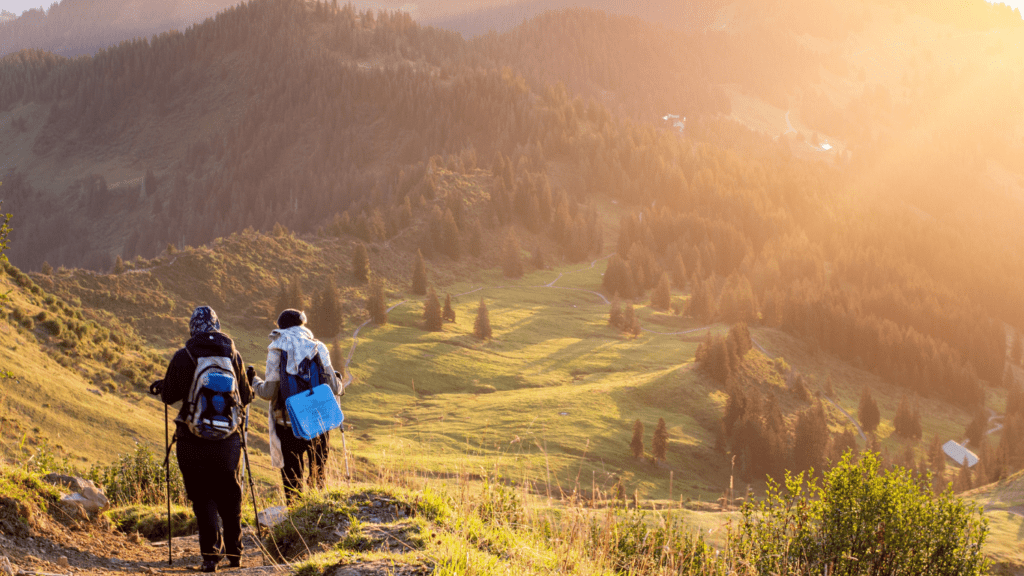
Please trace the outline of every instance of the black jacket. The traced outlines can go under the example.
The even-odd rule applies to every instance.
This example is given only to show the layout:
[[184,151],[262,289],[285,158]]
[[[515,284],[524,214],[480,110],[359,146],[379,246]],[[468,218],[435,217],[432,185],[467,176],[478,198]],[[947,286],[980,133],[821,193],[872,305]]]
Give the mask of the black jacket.
[[[167,404],[173,404],[186,398],[191,387],[196,365],[192,358],[219,356],[231,358],[236,380],[239,387],[239,395],[243,407],[252,402],[253,394],[252,387],[245,374],[243,359],[230,338],[221,332],[209,332],[198,334],[187,341],[184,347],[176,352],[169,365],[164,379],[161,394],[162,401]],[[183,421],[187,415],[187,406],[183,403],[176,420],[179,431],[187,428]]]

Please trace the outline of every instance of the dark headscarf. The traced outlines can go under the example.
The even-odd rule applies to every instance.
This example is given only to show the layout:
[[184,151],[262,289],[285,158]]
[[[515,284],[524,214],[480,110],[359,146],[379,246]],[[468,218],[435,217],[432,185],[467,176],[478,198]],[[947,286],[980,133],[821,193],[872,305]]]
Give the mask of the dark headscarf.
[[277,320],[278,328],[283,330],[291,327],[304,325],[307,321],[307,318],[303,311],[292,309],[285,309],[279,316]]
[[214,310],[207,306],[201,306],[196,308],[192,314],[189,324],[190,336],[194,337],[198,334],[209,332],[220,331],[220,325],[219,320]]

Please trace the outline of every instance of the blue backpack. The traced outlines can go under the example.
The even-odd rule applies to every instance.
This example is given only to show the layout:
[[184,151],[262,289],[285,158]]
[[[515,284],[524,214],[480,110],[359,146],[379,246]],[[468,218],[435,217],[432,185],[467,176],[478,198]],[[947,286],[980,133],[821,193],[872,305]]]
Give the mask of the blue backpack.
[[287,399],[299,393],[309,391],[324,382],[323,376],[324,370],[319,354],[315,355],[312,359],[308,358],[302,360],[299,365],[299,375],[287,374],[288,352],[281,350],[280,366],[279,368],[280,380],[278,396],[279,406],[284,406]]

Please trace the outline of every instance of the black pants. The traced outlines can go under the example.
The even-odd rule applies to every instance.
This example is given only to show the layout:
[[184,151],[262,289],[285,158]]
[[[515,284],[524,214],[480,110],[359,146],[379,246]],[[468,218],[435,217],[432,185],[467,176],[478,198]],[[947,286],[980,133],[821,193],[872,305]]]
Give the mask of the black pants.
[[241,439],[237,433],[224,440],[212,441],[198,438],[186,430],[180,430],[177,434],[177,459],[183,478],[187,495],[192,504],[199,531],[200,551],[204,560],[219,561],[223,556],[240,557],[243,548],[241,538],[241,502],[243,493],[240,472]]
[[309,476],[309,485],[322,490],[325,483],[325,472],[329,451],[329,432],[322,435],[312,440],[306,440],[295,436],[290,426],[275,423],[276,432],[281,442],[283,460],[282,477],[286,500],[290,504],[294,496],[303,490],[303,480],[305,464],[304,457],[308,456]]

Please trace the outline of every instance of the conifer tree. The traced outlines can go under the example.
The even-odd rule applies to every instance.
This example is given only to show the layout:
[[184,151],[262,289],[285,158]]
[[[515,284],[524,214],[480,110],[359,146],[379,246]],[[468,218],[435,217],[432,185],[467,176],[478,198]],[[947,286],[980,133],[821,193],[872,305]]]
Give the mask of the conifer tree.
[[652,454],[657,461],[665,461],[667,456],[668,433],[666,424],[663,418],[659,418],[652,439]]
[[482,255],[483,233],[479,220],[473,220],[470,225],[469,230],[469,252],[474,257],[478,258]]
[[863,389],[858,410],[858,419],[863,429],[869,433],[873,433],[877,428],[880,422],[880,415],[878,407],[871,394],[869,389],[865,386]]
[[687,281],[686,268],[682,256],[679,252],[676,252],[672,265],[672,281],[673,287],[680,290],[684,289]]
[[737,360],[741,360],[749,352],[753,345],[749,330],[745,322],[740,322],[731,326],[728,335],[728,339],[731,351],[735,354]]
[[967,466],[966,462],[960,464],[960,466],[956,477],[953,483],[954,491],[959,492],[970,490],[973,486],[970,468]]
[[667,273],[662,273],[657,285],[651,295],[651,304],[653,308],[666,311],[670,309],[671,305],[671,296],[669,279]]
[[906,396],[902,396],[893,420],[895,433],[899,436],[909,439],[919,439],[921,435],[920,415],[916,409],[912,409]]
[[44,275],[50,275],[53,273],[53,269],[51,265],[46,261],[44,261],[41,268],[41,273]]
[[531,261],[533,267],[538,270],[542,270],[546,268],[546,263],[541,249],[538,245],[533,252],[532,263]]
[[502,267],[505,276],[511,278],[518,278],[522,276],[524,271],[521,259],[520,248],[519,244],[512,230],[510,229],[504,243],[502,253]]
[[819,400],[816,405],[803,411],[798,415],[794,433],[793,456],[795,471],[803,471],[813,468],[817,471],[822,471],[828,451],[829,433],[823,407]]
[[317,337],[323,340],[332,339],[344,328],[344,320],[340,300],[340,295],[333,280],[329,278],[327,285],[315,298],[312,313],[310,320],[311,327]]
[[297,277],[290,282],[288,289],[288,297],[289,307],[298,310],[304,310],[305,308],[306,299],[301,286],[301,279]]
[[332,344],[329,352],[332,366],[344,377],[346,373],[347,368],[344,367],[347,359],[343,353],[339,339],[335,339]]
[[442,313],[442,319],[447,322],[456,322],[456,314],[451,304],[451,297],[450,293],[446,293],[446,296]]
[[426,295],[427,289],[427,274],[424,259],[421,251],[418,249],[412,277],[412,293],[419,295]]
[[114,274],[120,274],[124,273],[126,268],[124,263],[120,255],[116,256],[114,265],[112,270]]
[[364,283],[368,283],[370,274],[369,261],[366,246],[361,242],[357,242],[353,250],[352,263],[352,271],[353,277],[357,282]]
[[624,318],[621,306],[617,297],[613,297],[609,314],[609,326],[621,330],[623,326]]
[[942,448],[942,446],[938,436],[934,436],[929,446],[928,453],[928,460],[930,469],[937,475],[941,475],[945,472],[946,456]]
[[623,312],[622,330],[628,334],[635,336],[638,336],[641,332],[641,327],[638,319],[636,316],[633,304],[630,300],[626,305],[626,306]]
[[454,260],[458,260],[461,255],[461,242],[459,230],[456,222],[451,210],[446,209],[443,216],[442,225],[442,245],[445,253]]
[[489,319],[489,314],[484,299],[481,298],[474,324],[474,334],[477,338],[485,340],[492,338],[492,331]]
[[979,446],[983,441],[988,425],[988,415],[984,409],[977,409],[974,414],[972,420],[965,429],[965,434],[971,446]]
[[643,438],[644,432],[644,424],[638,419],[634,422],[633,429],[633,434],[630,444],[630,448],[632,456],[637,459],[641,458],[644,454],[644,442]]
[[1010,353],[1010,362],[1017,365],[1021,364],[1022,358],[1024,355],[1024,345],[1021,338],[1020,333],[1014,330]]
[[375,279],[370,286],[370,291],[367,300],[367,310],[372,321],[378,325],[385,325],[387,322],[387,306],[383,283],[380,279]]
[[437,294],[433,287],[428,288],[427,298],[424,303],[424,310],[423,314],[424,328],[429,331],[440,331],[443,327],[443,322],[440,303]]

